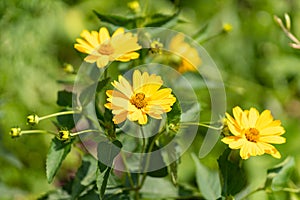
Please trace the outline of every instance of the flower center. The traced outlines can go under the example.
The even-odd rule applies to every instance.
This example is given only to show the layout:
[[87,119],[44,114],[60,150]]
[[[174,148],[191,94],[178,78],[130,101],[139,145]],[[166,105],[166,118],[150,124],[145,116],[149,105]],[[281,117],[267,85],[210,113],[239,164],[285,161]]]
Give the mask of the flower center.
[[139,109],[143,108],[147,106],[147,101],[145,99],[145,94],[143,93],[139,93],[135,94],[130,100],[130,103],[134,105],[135,107]]
[[250,128],[245,131],[245,136],[247,140],[251,142],[255,142],[256,143],[258,141],[259,137],[259,131],[255,128]]
[[99,49],[98,50],[99,53],[103,55],[109,55],[113,54],[114,50],[112,46],[108,43],[103,43],[105,44],[101,44]]

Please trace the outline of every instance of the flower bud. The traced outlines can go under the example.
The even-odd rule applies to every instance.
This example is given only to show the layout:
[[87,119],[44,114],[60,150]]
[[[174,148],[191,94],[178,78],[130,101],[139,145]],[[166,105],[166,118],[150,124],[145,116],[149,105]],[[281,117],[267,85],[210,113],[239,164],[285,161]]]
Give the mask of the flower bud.
[[39,123],[39,118],[36,114],[32,114],[32,115],[27,116],[27,124],[31,125],[35,125]]
[[155,40],[151,42],[150,47],[151,53],[156,54],[162,54],[162,51],[163,45],[160,41],[159,43],[159,40]]
[[63,141],[67,141],[66,140],[70,139],[70,134],[69,130],[60,130],[58,134],[58,139]]
[[21,128],[17,127],[13,127],[13,129],[12,127],[9,133],[12,138],[19,137],[21,134]]
[[63,66],[63,70],[67,73],[71,74],[75,72],[74,67],[70,64],[66,64]]
[[141,11],[140,5],[138,1],[132,1],[127,4],[128,6],[133,12],[138,13]]
[[225,23],[223,26],[223,32],[227,33],[231,32],[233,28],[231,24]]

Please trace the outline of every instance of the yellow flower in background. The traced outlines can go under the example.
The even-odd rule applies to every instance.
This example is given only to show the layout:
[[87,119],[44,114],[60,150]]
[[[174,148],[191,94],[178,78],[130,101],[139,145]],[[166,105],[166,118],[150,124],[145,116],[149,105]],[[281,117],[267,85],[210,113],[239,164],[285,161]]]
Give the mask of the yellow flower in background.
[[280,158],[281,156],[277,149],[269,143],[277,144],[281,144],[286,142],[285,138],[281,136],[285,131],[281,124],[280,120],[274,120],[269,110],[265,110],[260,114],[254,107],[244,111],[238,106],[233,109],[233,114],[234,118],[227,113],[226,114],[226,121],[229,129],[233,136],[224,137],[221,141],[227,144],[229,144],[229,148],[234,149],[240,149],[240,155],[243,159],[247,159],[251,156],[261,155],[265,153],[269,154],[276,158]]
[[78,38],[76,39],[77,43],[74,46],[74,48],[83,53],[89,54],[84,60],[90,63],[95,63],[96,61],[98,67],[101,68],[105,67],[109,62],[114,60],[119,61],[126,62],[132,59],[136,59],[139,57],[139,53],[133,52],[142,48],[137,42],[138,38],[130,33],[125,33],[123,28],[118,28],[113,34],[111,38],[108,31],[106,27],[101,27],[99,32],[95,31],[90,32],[85,29],[81,34],[82,39]]
[[172,38],[169,45],[169,50],[182,58],[181,59],[180,65],[179,65],[177,70],[181,73],[183,73],[187,71],[196,71],[198,66],[202,63],[202,62],[201,58],[200,58],[197,50],[184,41],[184,35],[182,34],[178,34]]
[[158,119],[162,119],[162,114],[171,111],[171,106],[176,102],[176,98],[171,94],[172,90],[170,88],[166,88],[160,89],[163,84],[161,77],[154,74],[150,75],[146,72],[141,73],[139,70],[135,70],[133,74],[132,81],[131,85],[124,77],[120,75],[117,81],[112,82],[113,87],[114,85],[115,90],[108,90],[106,93],[108,97],[107,100],[109,103],[104,104],[106,108],[111,109],[114,115],[113,120],[115,124],[121,123],[127,119],[131,121],[138,121],[139,124],[146,124],[148,120],[147,115],[153,118]]

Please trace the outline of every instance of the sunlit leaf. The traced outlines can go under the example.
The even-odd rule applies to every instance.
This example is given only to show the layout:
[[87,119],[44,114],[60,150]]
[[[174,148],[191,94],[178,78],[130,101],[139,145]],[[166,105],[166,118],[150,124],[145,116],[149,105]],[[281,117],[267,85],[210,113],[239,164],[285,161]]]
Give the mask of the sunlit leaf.
[[70,151],[71,149],[71,142],[66,143],[62,141],[61,141],[55,137],[56,138],[53,138],[49,149],[46,161],[46,173],[48,182],[50,183],[52,182],[54,177],[56,174],[62,163],[62,162]]
[[279,191],[283,188],[286,187],[290,177],[292,173],[295,168],[295,161],[293,157],[287,157],[283,162],[275,166],[267,171],[267,180],[265,186],[266,187],[272,187],[270,188],[274,191]]
[[196,179],[198,187],[202,194],[205,199],[218,199],[220,196],[221,198],[221,186],[219,176],[217,171],[213,171],[209,169],[201,163],[198,157],[194,154],[192,154],[192,157],[194,161],[196,168]]

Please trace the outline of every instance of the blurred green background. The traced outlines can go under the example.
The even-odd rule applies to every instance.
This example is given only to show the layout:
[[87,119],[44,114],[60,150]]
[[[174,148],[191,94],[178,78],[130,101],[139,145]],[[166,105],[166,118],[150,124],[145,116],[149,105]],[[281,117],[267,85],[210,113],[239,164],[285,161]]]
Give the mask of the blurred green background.
[[[74,50],[73,45],[83,29],[94,30],[99,30],[99,21],[92,11],[125,15],[131,12],[127,5],[129,1],[113,0],[109,1],[103,0],[61,0],[2,0],[0,4],[0,134],[0,199],[35,199],[44,193],[53,188],[60,183],[47,184],[45,173],[45,160],[51,137],[44,135],[40,135],[11,139],[8,133],[11,127],[17,125],[23,128],[28,128],[25,119],[28,114],[37,113],[41,116],[60,110],[56,105],[56,92],[65,87],[56,81],[67,76],[63,69],[64,63],[71,63],[77,70],[81,63],[83,56]],[[178,2],[181,9],[180,18],[187,22],[176,25],[174,29],[192,36],[204,25],[208,23],[207,36],[215,34],[221,30],[224,23],[231,23],[234,29],[228,34],[217,37],[204,43],[204,47],[216,63],[223,76],[227,94],[227,111],[231,113],[231,109],[237,105],[245,109],[255,106],[258,110],[271,109],[275,119],[281,119],[286,131],[287,144],[277,146],[282,154],[282,159],[290,155],[295,157],[298,166],[293,174],[293,178],[299,185],[300,163],[300,59],[300,50],[293,49],[288,46],[289,40],[273,20],[273,14],[282,17],[284,13],[289,13],[292,20],[292,31],[300,37],[300,1],[296,0],[281,1],[267,0],[186,0]],[[267,169],[280,162],[270,156],[265,155],[247,160],[246,168],[250,178],[250,188],[255,188],[263,184]],[[194,181],[194,168],[190,156],[186,153],[180,166],[179,177],[182,181]],[[66,178],[71,175],[78,166],[80,158],[75,151],[68,157],[59,173],[59,177]],[[169,0],[148,0],[148,13],[169,13],[173,2]],[[216,168],[216,159],[225,148],[224,144],[218,143],[216,147],[205,159],[209,165]],[[44,122],[37,127],[54,129],[50,122]],[[200,144],[196,141],[190,151],[198,152]],[[264,194],[255,194],[252,198],[258,197],[262,198]],[[145,5],[146,1],[141,1],[141,6]]]

